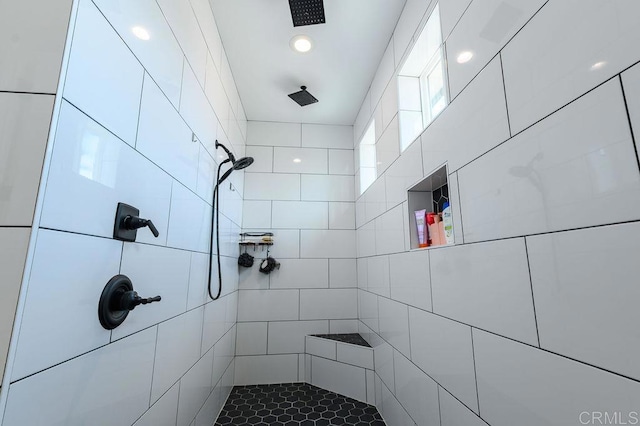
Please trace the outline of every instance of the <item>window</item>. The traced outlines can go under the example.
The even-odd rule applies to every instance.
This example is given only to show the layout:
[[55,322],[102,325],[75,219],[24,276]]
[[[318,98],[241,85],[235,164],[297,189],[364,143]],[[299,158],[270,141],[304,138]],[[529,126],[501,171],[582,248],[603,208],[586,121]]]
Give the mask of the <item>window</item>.
[[401,149],[403,152],[440,113],[448,103],[443,55],[443,46],[440,21],[439,6],[436,4],[426,24],[401,69],[398,78],[400,131]]
[[359,173],[359,182],[360,194],[363,194],[366,190],[376,179],[376,158],[375,135],[375,120],[372,120],[359,143],[358,147]]

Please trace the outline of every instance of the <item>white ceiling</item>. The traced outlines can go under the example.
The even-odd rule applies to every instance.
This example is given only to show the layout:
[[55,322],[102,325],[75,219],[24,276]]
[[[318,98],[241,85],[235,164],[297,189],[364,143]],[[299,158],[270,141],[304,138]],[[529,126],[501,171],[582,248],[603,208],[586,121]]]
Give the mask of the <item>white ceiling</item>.
[[[293,27],[288,0],[210,0],[241,99],[249,120],[335,124],[353,124],[406,0],[324,0],[326,24]],[[314,49],[305,54],[295,53],[289,46],[290,39],[299,34],[306,34],[314,40]],[[320,102],[304,107],[299,106],[286,95],[299,90],[300,85],[304,85]]]

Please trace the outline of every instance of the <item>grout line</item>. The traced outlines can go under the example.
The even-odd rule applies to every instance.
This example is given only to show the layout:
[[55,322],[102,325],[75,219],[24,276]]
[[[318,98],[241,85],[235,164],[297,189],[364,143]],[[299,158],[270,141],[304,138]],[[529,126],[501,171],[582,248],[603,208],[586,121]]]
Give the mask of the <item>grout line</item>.
[[640,169],[640,157],[638,152],[638,148],[634,134],[634,130],[627,99],[622,78],[622,73],[619,74],[619,79],[622,92],[623,100],[624,104],[629,125],[631,137],[634,148],[636,154],[636,158],[639,169]]
[[438,407],[439,421],[439,425],[442,426],[442,407],[440,395],[440,388],[442,388],[438,385],[437,384],[437,389]]
[[149,407],[151,407],[152,403],[151,403],[153,387],[153,380],[155,376],[153,373],[155,370],[155,365],[157,356],[157,352],[159,336],[159,326],[156,326],[156,339],[154,349],[154,358],[152,366],[152,373],[150,388],[149,393]]
[[536,331],[538,343],[538,347],[541,347],[540,335],[539,330],[537,315],[536,309],[534,292],[533,287],[533,281],[531,271],[530,261],[529,256],[527,239],[528,238],[524,237],[525,255],[526,256],[528,272],[530,284],[532,299],[533,312],[534,316],[534,320],[536,327]]
[[473,327],[471,327],[470,330],[471,341],[472,355],[474,367],[474,378],[476,390],[476,395],[478,411],[478,416],[480,416],[480,407],[479,396],[478,385],[477,364],[475,354],[474,340],[473,335]]
[[502,50],[498,55],[499,57],[501,73],[501,79],[503,87],[504,98],[505,102],[505,109],[506,113],[509,132],[509,136],[513,136],[513,134],[510,119],[508,103],[506,85],[504,74],[504,69],[502,55]]

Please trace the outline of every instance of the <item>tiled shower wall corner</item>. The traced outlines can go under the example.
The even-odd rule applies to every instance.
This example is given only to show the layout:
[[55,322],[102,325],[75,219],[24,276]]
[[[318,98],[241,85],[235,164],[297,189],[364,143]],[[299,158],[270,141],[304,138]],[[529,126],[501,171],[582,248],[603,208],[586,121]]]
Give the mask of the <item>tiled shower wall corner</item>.
[[72,4],[71,0],[48,2],[40,0],[28,0],[20,2],[6,2],[0,5],[0,55],[2,62],[0,69],[0,291],[2,295],[0,299],[0,383],[3,377],[30,238],[44,157],[59,78]]
[[245,173],[245,197],[243,213],[243,231],[273,231],[275,243],[269,252],[282,266],[268,275],[259,272],[258,264],[266,255],[266,251],[247,251],[256,258],[256,265],[240,272],[236,358],[236,385],[305,381],[304,367],[305,336],[309,334],[349,332],[357,332],[357,310],[353,140],[353,127],[309,124],[249,121],[246,152],[257,160]]
[[[639,300],[640,174],[634,136],[640,126],[640,55],[635,47],[640,40],[640,4],[631,0],[613,2],[587,1],[440,0],[440,8],[447,58],[451,103],[406,151],[398,153],[396,73],[434,2],[408,0],[355,124],[354,138],[357,143],[372,117],[376,117],[377,154],[383,153],[376,182],[356,201],[359,328],[375,349],[376,402],[389,425],[495,426],[588,424],[592,412],[606,412],[622,421],[631,420],[640,400],[640,336],[635,325],[640,321]],[[456,246],[409,252],[406,189],[442,165],[448,162],[451,201],[456,219]],[[473,51],[473,60],[460,65],[455,58],[463,51]]]
[[[78,0],[75,5],[63,72],[64,85],[56,100],[52,137],[48,144],[43,179],[36,208],[34,241],[16,317],[16,343],[11,347],[2,394],[2,425],[156,425],[211,426],[233,385],[237,302],[237,237],[242,219],[243,172],[236,172],[221,191],[220,216],[222,266],[224,279],[223,296],[216,302],[207,301],[206,290],[211,203],[217,157],[214,145],[216,139],[233,149],[237,157],[245,155],[246,119],[208,1],[202,0],[136,0],[132,1]],[[108,332],[99,325],[96,307],[105,283],[118,273],[128,275],[142,297],[162,295],[162,302],[136,308],[120,327]],[[156,240],[146,228],[139,229],[137,243],[124,243],[111,239],[117,202],[124,202],[140,209],[141,216],[153,220],[161,235]],[[53,15],[44,13],[34,25],[43,27]],[[131,30],[139,25],[149,37],[137,38]],[[31,58],[32,51],[19,52]],[[54,99],[49,95],[49,113]]]

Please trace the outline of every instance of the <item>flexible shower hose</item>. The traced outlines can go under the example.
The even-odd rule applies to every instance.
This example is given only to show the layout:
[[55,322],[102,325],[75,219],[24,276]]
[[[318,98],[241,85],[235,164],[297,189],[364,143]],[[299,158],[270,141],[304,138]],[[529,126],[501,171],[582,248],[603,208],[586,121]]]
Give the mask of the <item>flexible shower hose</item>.
[[[213,192],[212,206],[211,225],[209,253],[208,287],[209,297],[213,300],[219,299],[222,291],[222,280],[220,255],[219,228],[219,193],[220,174],[222,166],[226,163],[230,162],[230,160],[226,158],[219,166],[217,171],[216,182]],[[214,298],[211,287],[212,276],[213,256],[214,228],[215,224],[216,255],[218,270],[218,291]]]

